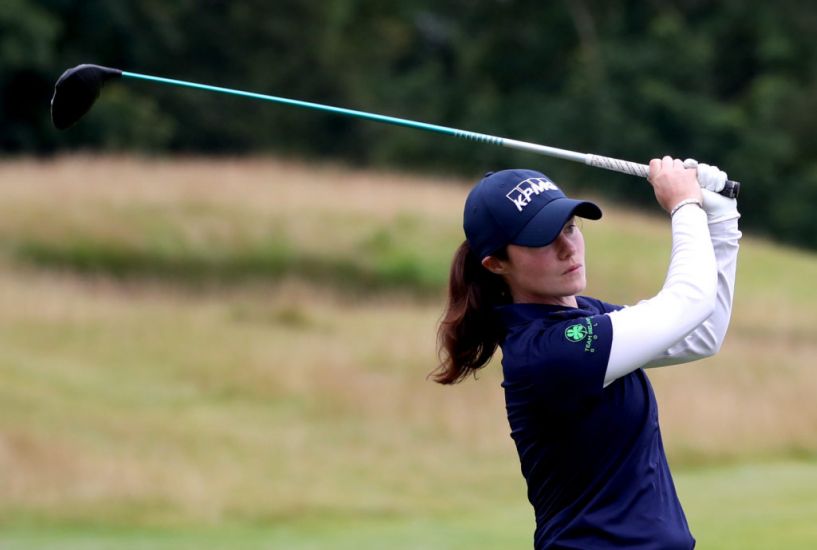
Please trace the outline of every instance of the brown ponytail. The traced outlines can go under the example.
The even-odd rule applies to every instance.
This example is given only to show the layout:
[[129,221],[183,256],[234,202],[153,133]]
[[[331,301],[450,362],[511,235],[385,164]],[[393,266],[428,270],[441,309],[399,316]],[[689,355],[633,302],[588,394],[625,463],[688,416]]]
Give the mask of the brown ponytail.
[[[438,330],[438,344],[441,363],[430,375],[434,381],[443,384],[453,384],[459,382],[489,362],[502,338],[504,330],[494,309],[498,305],[510,303],[510,294],[506,283],[501,277],[488,271],[464,241],[457,250],[452,263],[449,280],[448,303]],[[493,255],[501,259],[508,259],[503,250]]]

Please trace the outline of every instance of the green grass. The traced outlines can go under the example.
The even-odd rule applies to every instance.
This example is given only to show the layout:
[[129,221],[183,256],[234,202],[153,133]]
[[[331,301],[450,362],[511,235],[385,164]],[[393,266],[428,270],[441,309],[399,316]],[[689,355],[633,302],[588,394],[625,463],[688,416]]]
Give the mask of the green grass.
[[[508,430],[496,363],[458,387],[441,387],[424,379],[435,364],[435,333],[450,254],[462,238],[459,218],[466,187],[462,183],[271,161],[151,161],[74,157],[48,163],[27,161],[0,163],[0,548],[529,548],[533,520]],[[701,548],[813,548],[817,477],[814,316],[816,257],[748,238],[743,242],[733,329],[721,354],[702,363],[649,373],[658,395],[665,441],[684,504]],[[664,277],[669,236],[664,219],[603,206],[605,221],[585,224],[592,295],[627,304],[657,291]]]
[[769,548],[808,549],[817,546],[817,496],[814,489],[817,485],[817,460],[806,461],[738,464],[708,469],[683,471],[675,475],[680,497],[684,503],[690,524],[701,548],[736,549],[760,549]]
[[[3,548],[75,549],[115,548],[128,549],[149,548],[153,549],[220,548],[354,549],[379,548],[412,549],[525,548],[530,546],[530,509],[520,502],[489,503],[477,500],[459,510],[438,516],[425,515],[420,511],[403,515],[350,515],[346,517],[321,517],[255,524],[191,525],[169,528],[140,528],[98,525],[27,525],[22,522],[3,530],[0,539]],[[675,477],[699,548],[727,550],[761,550],[769,548],[812,549],[817,542],[817,501],[813,489],[817,484],[817,462],[775,462],[724,466],[697,470],[681,470]]]
[[303,522],[277,527],[240,526],[210,527],[167,530],[99,529],[92,528],[40,529],[36,536],[24,530],[17,539],[13,533],[0,539],[5,548],[53,548],[66,549],[121,548],[126,549],[149,548],[165,549],[224,548],[245,548],[252,549],[281,548],[302,550],[327,548],[340,549],[384,548],[411,549],[525,548],[530,546],[531,535],[526,533],[527,525],[518,521],[508,521],[499,514],[484,514],[465,520],[458,518],[418,518],[402,520],[364,520]]

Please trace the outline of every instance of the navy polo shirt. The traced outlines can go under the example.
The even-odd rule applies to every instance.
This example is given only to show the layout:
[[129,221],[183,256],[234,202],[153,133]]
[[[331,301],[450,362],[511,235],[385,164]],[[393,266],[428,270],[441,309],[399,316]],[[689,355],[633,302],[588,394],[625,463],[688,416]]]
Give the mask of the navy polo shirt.
[[595,549],[618,548],[690,549],[695,545],[670,475],[659,429],[656,399],[644,371],[639,369],[603,387],[613,334],[608,312],[621,308],[591,298],[577,297],[578,308],[532,304],[511,304],[498,309],[507,331],[501,347],[507,415],[536,519],[535,548]]

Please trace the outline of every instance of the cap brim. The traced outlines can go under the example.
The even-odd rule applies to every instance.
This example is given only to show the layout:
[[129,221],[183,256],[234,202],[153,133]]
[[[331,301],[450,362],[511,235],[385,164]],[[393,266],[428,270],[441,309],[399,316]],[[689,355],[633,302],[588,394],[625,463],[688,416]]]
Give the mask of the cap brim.
[[599,207],[592,202],[563,198],[553,200],[541,209],[524,227],[510,243],[530,247],[538,247],[545,246],[553,242],[559,234],[567,221],[573,216],[596,220],[602,218],[602,213]]

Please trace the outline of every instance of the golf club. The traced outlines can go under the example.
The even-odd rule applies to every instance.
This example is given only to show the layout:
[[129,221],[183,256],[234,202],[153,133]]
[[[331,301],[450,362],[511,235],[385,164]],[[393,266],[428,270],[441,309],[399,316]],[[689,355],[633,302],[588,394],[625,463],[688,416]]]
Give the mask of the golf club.
[[[137,79],[157,83],[191,88],[270,101],[275,103],[322,111],[352,117],[423,130],[453,136],[459,138],[532,152],[582,163],[591,166],[647,178],[650,168],[645,165],[603,156],[578,152],[490,135],[361,111],[280,97],[136,73],[90,64],[82,64],[65,71],[56,82],[51,104],[52,120],[56,128],[63,130],[73,125],[91,109],[106,81],[117,78]],[[728,180],[720,194],[732,198],[738,197],[740,182]]]

